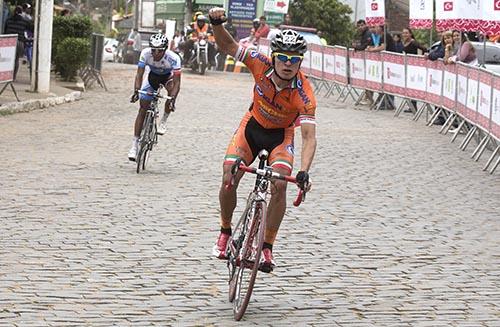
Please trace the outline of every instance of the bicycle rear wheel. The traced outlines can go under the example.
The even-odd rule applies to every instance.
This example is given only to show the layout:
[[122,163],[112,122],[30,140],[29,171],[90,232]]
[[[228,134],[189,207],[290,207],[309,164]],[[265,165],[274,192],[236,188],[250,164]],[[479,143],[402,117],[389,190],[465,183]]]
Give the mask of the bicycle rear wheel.
[[144,120],[140,138],[139,143],[140,148],[139,148],[137,157],[136,162],[137,166],[136,168],[136,172],[139,173],[141,169],[144,170],[146,165],[146,162],[149,150],[149,145],[151,141],[150,137],[151,131],[151,127],[153,122],[152,120],[153,118],[150,112],[148,111]]
[[263,201],[256,201],[253,208],[252,217],[248,222],[250,224],[243,242],[239,257],[239,264],[235,279],[235,297],[233,303],[233,311],[235,320],[238,321],[243,317],[249,302],[253,289],[258,270],[264,240],[264,236],[266,221],[266,203]]

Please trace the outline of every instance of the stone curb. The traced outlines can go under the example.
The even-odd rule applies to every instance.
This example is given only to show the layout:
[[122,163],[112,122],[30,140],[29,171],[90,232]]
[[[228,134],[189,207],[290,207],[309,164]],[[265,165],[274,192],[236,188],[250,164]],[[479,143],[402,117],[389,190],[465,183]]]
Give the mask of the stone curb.
[[0,106],[0,115],[15,114],[15,113],[26,112],[50,107],[62,104],[76,101],[82,99],[83,93],[79,91],[75,91],[67,94],[63,96],[54,97],[50,97],[43,99],[37,99],[29,100],[18,102],[10,102]]

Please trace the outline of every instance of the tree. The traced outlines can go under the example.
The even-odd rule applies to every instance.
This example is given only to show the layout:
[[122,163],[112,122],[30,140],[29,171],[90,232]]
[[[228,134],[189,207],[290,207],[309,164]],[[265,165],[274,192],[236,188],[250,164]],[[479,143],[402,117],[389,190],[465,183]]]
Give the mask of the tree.
[[350,18],[352,11],[351,7],[342,3],[338,0],[296,0],[291,2],[289,12],[291,16],[293,25],[308,27],[313,27],[323,32],[323,35],[329,44],[349,46],[351,43],[354,33],[354,26]]

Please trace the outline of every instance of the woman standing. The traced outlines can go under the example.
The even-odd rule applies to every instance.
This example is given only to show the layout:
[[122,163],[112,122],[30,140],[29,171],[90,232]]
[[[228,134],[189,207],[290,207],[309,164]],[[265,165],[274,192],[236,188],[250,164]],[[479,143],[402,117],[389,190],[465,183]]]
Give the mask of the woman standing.
[[414,39],[413,31],[409,28],[404,28],[402,32],[403,52],[407,54],[418,54],[418,50],[420,49],[423,53],[427,53],[427,48]]
[[455,52],[448,48],[448,51],[445,51],[444,61],[446,64],[450,64],[458,62],[461,62],[472,65],[477,65],[478,61],[475,49],[471,42],[467,38],[466,34],[459,32],[461,31],[453,30],[453,39],[455,46]]

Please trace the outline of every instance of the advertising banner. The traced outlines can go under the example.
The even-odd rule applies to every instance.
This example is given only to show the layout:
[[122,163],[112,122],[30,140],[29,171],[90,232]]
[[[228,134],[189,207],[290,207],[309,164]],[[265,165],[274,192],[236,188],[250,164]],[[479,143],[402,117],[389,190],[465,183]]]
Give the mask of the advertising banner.
[[258,48],[258,52],[259,52],[269,57],[270,55],[270,40],[265,38],[260,38],[259,41]]
[[441,69],[440,63],[436,61],[426,61],[427,71],[427,80],[426,82],[427,86],[426,90],[427,94],[427,99],[426,101],[437,106],[441,106],[442,99],[442,92],[443,72]]
[[236,27],[238,35],[240,39],[249,36],[252,28],[252,21],[256,16],[257,0],[229,0],[228,5],[228,17],[232,18],[233,25]]
[[289,6],[289,0],[265,0],[264,7],[264,11],[271,12],[279,13],[281,14],[285,14],[288,12]]
[[467,94],[466,107],[467,109],[466,114],[466,118],[473,122],[477,122],[476,115],[477,117],[478,102],[479,70],[475,68],[469,66],[467,67],[468,75],[468,81]]
[[[477,31],[482,28],[483,12],[482,6],[487,4],[482,2],[488,2],[488,0],[478,1],[480,0],[436,0],[436,28],[441,31],[444,30],[456,29],[462,31]],[[494,2],[498,0],[489,0],[489,2]]]
[[335,50],[333,47],[327,46],[323,48],[323,78],[327,80],[332,81],[335,79]]
[[385,0],[365,0],[366,22],[368,26],[383,25],[385,24]]
[[304,58],[301,65],[301,70],[304,74],[309,75],[311,74],[311,53],[310,46],[308,46],[308,51],[304,54]]
[[482,23],[479,30],[488,35],[495,35],[500,34],[500,0],[482,0],[481,3],[482,19]]
[[14,69],[16,53],[17,41],[17,35],[0,35],[0,83],[12,82],[13,80]]
[[[443,107],[449,110],[456,110],[457,84],[457,65],[446,65],[442,64],[441,66],[444,70],[443,81],[443,94],[442,103]],[[464,78],[465,84],[466,82],[466,78]],[[465,96],[465,89],[464,94]]]
[[405,97],[406,97],[406,77],[405,62],[404,55],[400,54],[386,52],[382,52],[383,68],[383,88],[384,92]]
[[348,81],[348,69],[347,65],[348,57],[348,53],[347,48],[338,46],[334,46],[335,52],[335,81],[339,83],[340,84],[347,85]]
[[311,44],[310,46],[311,58],[311,75],[317,78],[322,79],[323,77],[323,47],[320,45],[315,44]]
[[481,69],[479,72],[479,82],[478,107],[478,111],[476,124],[486,131],[490,131],[490,124],[491,112],[492,102],[491,104],[492,91],[493,75],[488,71]]
[[382,91],[382,56],[380,52],[366,52],[365,55],[366,84],[366,88],[375,91]]
[[434,14],[433,7],[433,0],[409,0],[409,27],[413,29],[431,29],[433,21],[433,12]]
[[364,56],[365,52],[361,51],[354,51],[354,49],[349,49],[349,70],[350,84],[355,87],[364,88],[366,84],[365,79],[365,67]]
[[466,117],[467,107],[466,109],[467,95],[467,83],[468,75],[467,66],[459,62],[456,66],[457,66],[457,97],[456,110],[462,117]]
[[493,83],[493,94],[491,120],[491,125],[490,130],[493,135],[500,141],[500,75],[494,74]]
[[426,64],[428,60],[422,57],[414,55],[407,55],[406,60],[407,72],[406,77],[407,97],[417,100],[426,100],[426,91],[427,71]]

